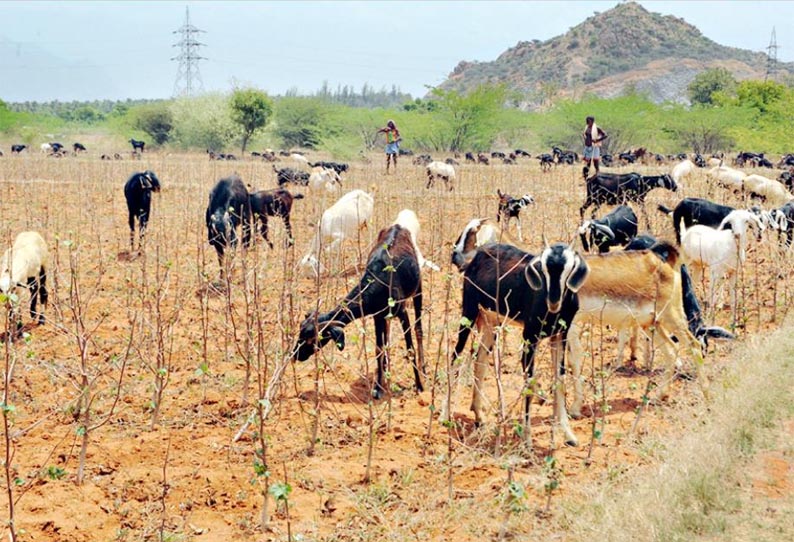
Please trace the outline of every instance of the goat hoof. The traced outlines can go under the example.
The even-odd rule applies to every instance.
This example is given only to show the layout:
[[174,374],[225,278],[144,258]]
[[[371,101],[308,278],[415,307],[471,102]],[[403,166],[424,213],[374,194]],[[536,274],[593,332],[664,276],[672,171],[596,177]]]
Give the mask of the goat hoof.
[[573,447],[578,447],[578,441],[577,439],[573,437],[568,437],[565,442],[566,446]]

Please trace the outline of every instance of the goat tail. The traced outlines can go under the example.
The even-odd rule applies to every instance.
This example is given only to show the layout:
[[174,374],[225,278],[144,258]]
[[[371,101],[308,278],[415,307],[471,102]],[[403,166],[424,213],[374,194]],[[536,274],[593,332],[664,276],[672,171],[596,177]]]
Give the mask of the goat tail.
[[658,210],[663,213],[669,215],[667,216],[672,216],[672,215],[674,211],[670,209],[663,205],[659,204],[657,207]]

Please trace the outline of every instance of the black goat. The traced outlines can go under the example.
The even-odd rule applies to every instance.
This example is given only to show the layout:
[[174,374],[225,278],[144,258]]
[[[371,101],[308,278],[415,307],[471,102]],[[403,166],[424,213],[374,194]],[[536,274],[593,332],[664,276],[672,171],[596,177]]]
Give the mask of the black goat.
[[18,154],[22,152],[23,150],[27,148],[27,146],[22,144],[15,144],[11,146],[11,150],[12,154]]
[[554,164],[554,158],[551,154],[545,153],[536,157],[540,162],[540,166],[543,171],[549,170]]
[[503,152],[497,151],[493,152],[491,152],[491,158],[495,158],[494,159],[498,158],[502,159],[506,158],[507,155]]
[[142,141],[136,140],[131,138],[129,141],[131,144],[134,152],[139,150],[141,153],[144,152],[145,142],[141,140]]
[[321,167],[325,169],[333,169],[337,174],[341,174],[345,172],[349,169],[349,165],[345,163],[340,163],[329,161],[319,161],[315,163],[308,163],[312,167]]
[[579,160],[579,156],[576,152],[568,150],[563,150],[556,146],[552,147],[552,155],[555,159],[557,164],[565,164],[572,165]]
[[305,198],[302,194],[292,194],[287,190],[279,188],[278,189],[258,191],[249,195],[252,217],[260,219],[259,228],[261,235],[271,248],[274,246],[268,237],[268,217],[270,216],[282,218],[288,235],[288,245],[292,246],[294,242],[290,220],[290,216],[293,200]]
[[[458,372],[459,360],[475,323],[480,333],[478,352],[475,367],[474,395],[472,406],[477,424],[482,423],[482,380],[488,364],[485,359],[494,344],[494,326],[501,324],[506,317],[510,323],[523,326],[521,359],[526,385],[523,419],[524,437],[530,441],[530,407],[534,392],[534,355],[541,338],[549,337],[555,374],[555,389],[558,421],[564,430],[567,443],[575,445],[576,439],[568,424],[562,383],[567,334],[579,306],[576,293],[585,282],[590,270],[583,258],[565,244],[558,243],[545,248],[540,255],[534,256],[510,245],[491,244],[480,247],[464,272],[462,315],[451,365]],[[450,417],[450,405],[444,404],[442,418]],[[452,390],[458,375],[452,374]]]
[[586,199],[580,210],[580,215],[583,220],[586,209],[594,204],[592,215],[593,219],[600,205],[617,205],[632,202],[639,204],[645,217],[646,227],[650,230],[650,221],[645,209],[644,203],[648,193],[656,188],[663,188],[674,192],[678,190],[675,181],[667,174],[656,176],[643,176],[637,173],[620,174],[598,173],[592,177],[586,179]]
[[[423,335],[421,323],[422,301],[422,290],[420,269],[410,231],[396,224],[380,231],[378,239],[369,255],[366,268],[360,281],[334,309],[323,314],[311,313],[302,323],[293,355],[294,360],[306,361],[332,339],[339,350],[343,350],[345,345],[344,327],[356,319],[372,314],[374,320],[376,344],[377,378],[372,393],[375,398],[380,398],[386,390],[384,379],[389,362],[385,346],[389,341],[389,325],[392,317],[397,317],[401,324],[407,350],[412,359],[416,391],[423,391],[422,376],[424,369]],[[413,299],[415,317],[416,351],[412,342],[410,320],[405,306],[408,299]]]
[[277,183],[279,187],[289,183],[295,184],[301,186],[307,186],[309,181],[310,174],[307,172],[303,172],[292,168],[288,168],[277,169],[274,164],[273,169],[277,175]]
[[455,166],[459,166],[460,165],[458,161],[453,158],[446,158],[444,162],[449,165]]
[[626,152],[622,152],[618,154],[618,159],[625,164],[633,164],[636,162],[637,158],[633,152],[628,151]]
[[777,168],[790,167],[794,167],[794,154],[789,153],[781,157],[780,161],[776,165]]
[[474,153],[468,152],[466,152],[465,155],[465,161],[468,162],[476,163],[476,159],[473,154]]
[[243,241],[244,247],[249,247],[251,242],[251,208],[248,191],[239,176],[233,175],[218,181],[210,193],[208,207],[205,215],[209,244],[215,248],[217,253],[221,271],[221,278],[225,277],[224,258],[225,249],[229,246],[235,247],[237,243],[237,227],[242,225]]
[[638,229],[637,216],[629,206],[621,205],[600,219],[586,220],[579,229],[583,250],[589,251],[591,245],[597,249],[599,253],[607,253],[613,246],[625,246],[636,236]]
[[712,227],[716,227],[720,225],[723,219],[736,208],[712,202],[706,199],[689,197],[684,199],[675,206],[672,210],[662,205],[658,206],[658,210],[673,217],[673,225],[675,232],[677,245],[681,243],[681,238],[680,229],[682,218],[687,228],[695,224],[700,224]]
[[786,245],[791,246],[794,239],[794,201],[790,201],[772,212],[773,219],[778,221],[779,236],[785,231],[786,233]]
[[522,156],[527,158],[531,158],[531,154],[528,152],[524,150],[520,149],[515,149],[513,153],[517,156]]
[[782,171],[778,177],[778,180],[784,184],[789,191],[794,190],[794,171]]
[[49,144],[51,148],[51,153],[54,154],[60,154],[64,148],[64,145],[58,142],[50,142]]
[[697,167],[702,168],[706,167],[707,163],[704,157],[699,153],[695,153],[695,155],[693,159],[692,160],[693,162]]
[[649,248],[658,243],[658,241],[653,235],[645,233],[647,234],[640,234],[631,239],[629,243],[625,246],[624,250],[629,251],[635,251],[651,249]]
[[76,141],[73,145],[73,151],[76,155],[79,152],[85,152],[87,151],[86,147],[82,144]]
[[612,167],[614,164],[614,159],[612,154],[606,153],[601,156],[601,165],[605,166],[606,167]]
[[135,221],[137,217],[139,228],[139,249],[142,248],[146,228],[150,217],[151,203],[151,196],[152,192],[160,192],[161,186],[159,179],[153,171],[147,170],[146,171],[134,173],[127,181],[124,186],[124,193],[128,209],[128,220],[130,231],[130,250],[132,251],[134,247],[135,229]]

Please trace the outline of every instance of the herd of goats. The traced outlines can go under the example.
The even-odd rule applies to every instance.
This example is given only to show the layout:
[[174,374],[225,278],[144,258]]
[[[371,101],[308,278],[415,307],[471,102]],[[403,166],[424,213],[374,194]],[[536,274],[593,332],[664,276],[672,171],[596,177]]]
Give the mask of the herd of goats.
[[[451,389],[456,390],[463,352],[473,327],[479,332],[479,345],[475,358],[472,408],[477,425],[483,422],[483,381],[500,324],[509,323],[522,327],[521,360],[525,382],[523,421],[525,438],[530,439],[530,408],[535,389],[534,358],[539,341],[548,337],[554,370],[554,418],[569,445],[578,444],[568,418],[580,416],[584,398],[581,365],[585,354],[580,335],[589,324],[610,330],[618,335],[618,361],[620,365],[627,341],[634,361],[641,344],[646,343],[646,357],[657,346],[667,362],[655,394],[662,400],[673,377],[680,349],[690,353],[698,373],[710,339],[734,339],[734,335],[721,327],[707,326],[693,285],[709,270],[709,307],[721,307],[721,290],[745,260],[749,232],[778,231],[788,246],[794,233],[794,199],[791,174],[785,173],[777,180],[726,166],[722,156],[684,156],[665,175],[599,172],[584,179],[587,194],[581,207],[580,248],[563,243],[547,243],[537,254],[501,241],[513,239],[508,232],[511,219],[517,219],[521,238],[520,211],[535,203],[531,194],[515,197],[498,191],[498,226],[479,218],[469,221],[454,244],[450,260],[463,276],[462,313],[452,360]],[[377,374],[371,395],[381,399],[387,388],[389,327],[393,317],[399,321],[419,392],[425,373],[422,322],[422,268],[440,269],[422,255],[417,242],[421,224],[413,210],[403,209],[392,224],[379,232],[359,282],[338,304],[326,312],[311,312],[301,324],[291,356],[306,361],[331,342],[341,351],[345,348],[345,327],[356,319],[372,316],[375,327]],[[326,192],[338,191],[349,165],[335,162],[310,163],[302,155],[291,153],[292,158],[311,167],[310,172],[287,168],[276,170],[278,188],[250,193],[238,175],[222,179],[211,190],[205,217],[209,244],[216,250],[223,279],[226,251],[238,245],[238,230],[242,230],[242,245],[250,246],[254,225],[268,244],[268,217],[280,217],[285,225],[289,244],[293,244],[290,217],[293,201],[304,196],[290,193],[284,186],[295,184]],[[346,240],[354,239],[372,216],[375,197],[360,189],[349,191],[323,212],[308,253],[298,263],[309,277],[329,273],[320,260],[337,261]],[[660,205],[658,209],[672,217],[676,244],[639,232],[639,220],[632,203],[644,217],[646,230],[651,230],[644,199],[655,188],[675,192],[694,171],[708,167],[707,175],[714,183],[762,200],[766,207],[736,208],[689,196],[672,209]],[[43,325],[45,316],[36,303],[46,306],[47,243],[37,232],[22,232],[1,260],[0,291],[31,290],[30,316]],[[135,172],[123,186],[129,213],[130,247],[134,250],[138,225],[138,247],[142,250],[153,194],[162,188],[155,172]],[[452,190],[456,176],[454,157],[442,162],[418,156],[416,162],[426,168],[429,189],[437,176]],[[573,372],[574,400],[567,410],[564,383],[566,351]],[[773,166],[762,154],[741,153],[736,161],[742,165]],[[556,148],[551,156],[554,163],[566,163],[565,152]],[[440,415],[445,421],[451,417],[451,406],[445,398]],[[507,161],[530,155],[518,150],[502,157]],[[600,219],[595,216],[602,204],[615,207]],[[778,165],[794,165],[794,156],[786,155]],[[411,299],[415,319],[412,326],[406,305]],[[477,161],[479,157],[469,153],[465,159]],[[736,290],[729,286],[735,304]]]

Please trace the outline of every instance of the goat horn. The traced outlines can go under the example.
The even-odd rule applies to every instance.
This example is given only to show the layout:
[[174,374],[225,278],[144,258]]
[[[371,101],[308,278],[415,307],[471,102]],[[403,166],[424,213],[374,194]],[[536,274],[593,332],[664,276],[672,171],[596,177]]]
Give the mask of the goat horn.
[[545,248],[549,248],[549,243],[544,232],[543,234],[542,232],[542,237],[543,243]]

